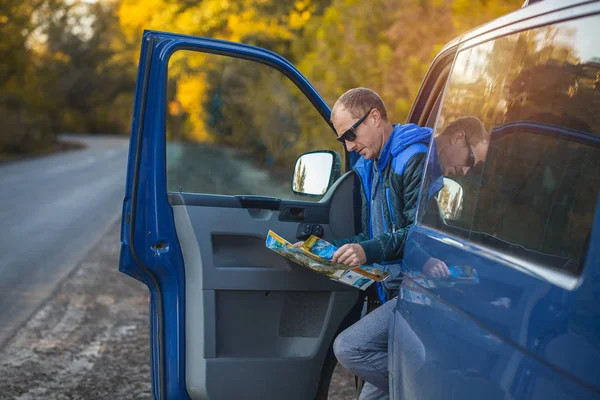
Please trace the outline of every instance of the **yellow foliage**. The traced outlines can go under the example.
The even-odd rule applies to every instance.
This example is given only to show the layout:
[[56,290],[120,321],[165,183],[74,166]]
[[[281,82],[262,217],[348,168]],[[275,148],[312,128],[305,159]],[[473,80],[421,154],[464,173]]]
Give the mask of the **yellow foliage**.
[[207,87],[205,74],[197,73],[196,74],[179,78],[177,85],[177,90],[176,99],[180,104],[182,109],[188,116],[191,128],[184,131],[188,139],[200,142],[211,142],[212,138],[206,129],[204,122],[204,110],[201,108],[206,100],[206,93]]
[[[389,105],[390,116],[394,121],[402,122],[410,110],[415,95],[433,57],[443,44],[464,30],[517,8],[522,0],[432,0],[424,2],[417,0],[336,0],[329,1],[298,0],[280,5],[268,0],[205,0],[196,3],[162,0],[122,0],[119,12],[120,24],[130,43],[137,43],[144,29],[154,29],[249,43],[274,44],[272,50],[291,48],[289,56],[331,105],[343,91],[358,86],[370,87],[382,94]],[[214,93],[216,83],[208,81],[211,68],[218,68],[220,64],[209,62],[216,56],[199,54],[184,57],[182,52],[176,52],[169,62],[169,79],[177,85],[169,100],[169,114],[184,121],[187,138],[198,141],[215,141],[207,124],[204,107],[209,93]],[[288,106],[277,103],[282,100],[271,92],[269,75],[261,75],[260,79],[245,88],[247,98],[262,98],[262,103],[254,105],[261,111],[252,116],[252,124],[257,127],[266,126],[257,133],[262,144],[279,157],[293,156],[282,150],[282,139],[261,135],[272,122],[265,118],[273,108],[285,110]],[[302,134],[295,146],[308,149],[322,139],[323,131],[315,119],[315,125],[302,126]],[[233,127],[243,127],[243,121],[233,121]],[[139,46],[133,46],[135,57]],[[236,119],[235,115],[224,116]]]
[[[195,4],[182,6],[178,1],[156,0],[122,0],[119,10],[120,24],[129,42],[135,43],[141,36],[143,30],[161,30],[215,38],[232,41],[244,41],[250,38],[260,38],[261,43],[267,41],[293,40],[298,31],[306,26],[312,18],[316,8],[312,0],[297,0],[288,10],[282,9],[283,13],[267,13],[262,10],[273,5],[267,0],[204,0]],[[190,139],[202,141],[212,140],[206,130],[198,108],[205,99],[210,83],[206,81],[206,75],[192,72],[202,67],[206,59],[200,54],[183,60],[181,52],[176,52],[172,57],[169,64],[169,78],[177,82],[176,94],[169,107],[171,112],[186,114],[186,132],[191,132]],[[129,56],[136,58],[135,52]]]
[[311,15],[311,11],[305,11],[301,12],[292,12],[289,17],[289,25],[291,29],[299,29],[303,27],[310,19]]
[[57,52],[53,54],[55,60],[65,63],[69,63],[71,59],[70,58],[68,55],[60,51]]
[[388,43],[381,43],[378,47],[377,61],[382,64],[387,65],[391,62],[393,56],[393,52]]
[[120,24],[125,33],[133,34],[141,32],[144,29],[159,29],[168,30],[169,26],[169,22],[173,20],[178,10],[178,5],[174,2],[170,2],[162,0],[145,0],[142,2],[138,0],[123,0],[119,9],[119,16]]
[[170,100],[168,108],[169,110],[169,115],[173,117],[179,117],[183,115],[185,111],[178,100],[179,99],[175,99],[171,101]]

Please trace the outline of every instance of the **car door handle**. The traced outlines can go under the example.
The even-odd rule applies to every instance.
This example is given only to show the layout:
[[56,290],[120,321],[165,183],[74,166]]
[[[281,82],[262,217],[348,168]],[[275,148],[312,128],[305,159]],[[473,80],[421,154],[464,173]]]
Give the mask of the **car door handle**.
[[283,208],[280,213],[279,218],[280,221],[288,221],[297,222],[304,221],[306,214],[306,209],[303,207],[292,207],[288,206]]

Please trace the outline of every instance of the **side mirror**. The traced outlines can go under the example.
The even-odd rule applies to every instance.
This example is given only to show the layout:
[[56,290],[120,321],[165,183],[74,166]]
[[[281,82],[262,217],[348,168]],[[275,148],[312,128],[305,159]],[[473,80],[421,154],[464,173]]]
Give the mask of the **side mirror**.
[[438,192],[437,199],[438,207],[442,218],[447,221],[454,221],[460,219],[462,213],[463,197],[463,190],[460,184],[451,179],[444,177],[443,180],[443,188]]
[[336,151],[324,151],[307,152],[297,159],[294,169],[294,173],[292,181],[292,190],[295,194],[313,196],[323,196],[329,188],[341,175],[341,157]]

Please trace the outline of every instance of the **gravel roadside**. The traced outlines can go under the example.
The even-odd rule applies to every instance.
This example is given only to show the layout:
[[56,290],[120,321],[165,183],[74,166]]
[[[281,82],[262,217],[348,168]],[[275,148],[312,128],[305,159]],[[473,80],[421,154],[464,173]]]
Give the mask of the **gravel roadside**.
[[148,333],[148,294],[144,285],[118,272],[119,238],[119,227],[115,224],[78,265],[68,278],[60,284],[55,293],[6,344],[0,353],[0,398],[5,399],[126,399],[151,398]]
[[[73,272],[57,289],[55,293],[5,345],[0,351],[0,399],[151,399],[149,347],[149,318],[148,291],[144,285],[121,273],[117,270],[119,251],[119,227],[116,223],[78,265]],[[329,399],[336,400],[355,398],[353,376],[338,365],[332,381]]]

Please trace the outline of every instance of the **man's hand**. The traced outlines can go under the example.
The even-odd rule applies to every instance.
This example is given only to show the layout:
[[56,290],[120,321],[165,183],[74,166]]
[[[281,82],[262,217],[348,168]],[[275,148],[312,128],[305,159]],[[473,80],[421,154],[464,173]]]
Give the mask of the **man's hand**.
[[450,276],[450,272],[446,264],[442,261],[438,259],[434,258],[429,258],[423,266],[423,271],[425,275],[437,278],[446,278]]
[[300,248],[304,243],[304,241],[299,241],[301,242],[297,242],[293,244],[293,247],[296,248]]
[[366,255],[361,245],[355,243],[344,245],[337,250],[334,254],[332,260],[333,262],[347,265],[351,267],[356,267],[362,265],[366,262]]

